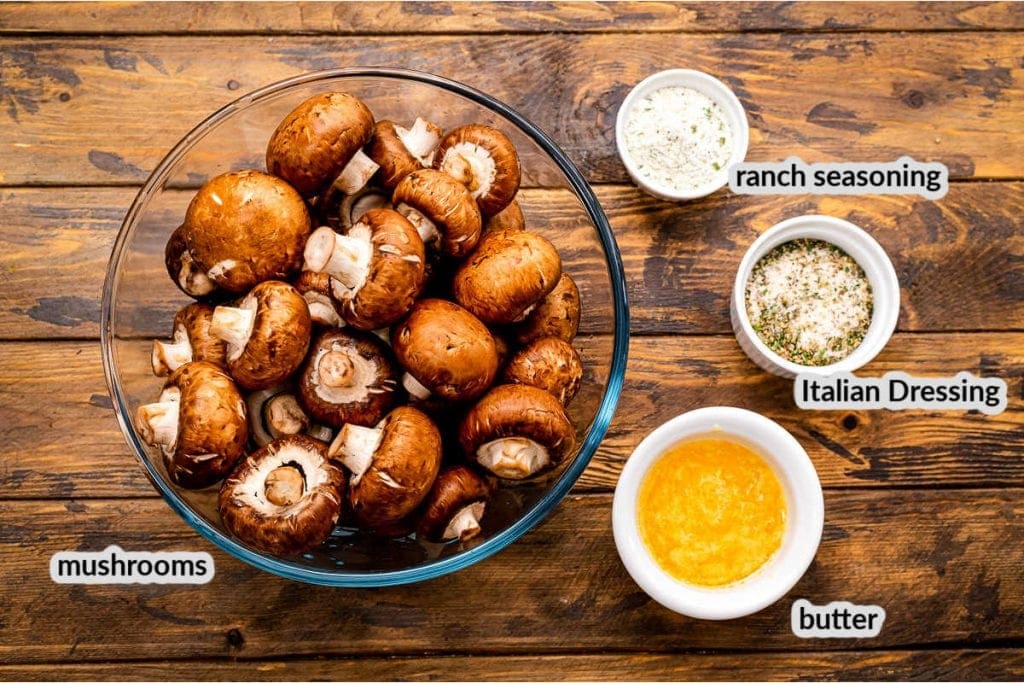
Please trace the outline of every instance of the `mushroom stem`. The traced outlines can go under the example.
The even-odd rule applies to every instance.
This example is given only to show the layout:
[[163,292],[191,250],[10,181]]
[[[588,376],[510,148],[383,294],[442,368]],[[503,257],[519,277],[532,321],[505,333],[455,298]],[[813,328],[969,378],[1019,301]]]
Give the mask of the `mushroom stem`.
[[426,401],[431,395],[431,391],[421,383],[411,374],[407,372],[402,375],[402,385],[411,397],[420,401]]
[[256,309],[249,307],[216,306],[211,317],[210,328],[210,333],[226,342],[228,360],[236,360],[241,354],[252,335],[256,314]]
[[439,127],[423,118],[418,117],[410,129],[406,129],[395,125],[395,131],[398,137],[407,150],[423,164],[427,166],[432,159],[434,152],[441,140],[442,132]]
[[143,439],[151,445],[160,447],[166,452],[172,452],[177,438],[179,421],[180,391],[175,387],[170,387],[162,392],[158,402],[140,406],[137,412],[138,423]]
[[505,437],[481,444],[476,453],[478,463],[500,477],[508,479],[525,479],[549,465],[551,459],[546,447],[531,439],[523,437]]
[[383,438],[383,430],[350,424],[345,424],[329,448],[328,454],[332,457],[338,457],[342,463],[352,474],[350,482],[353,486],[359,483],[362,476],[370,467]]
[[491,155],[485,148],[470,142],[461,142],[449,148],[445,155],[442,169],[464,184],[470,191],[474,198],[478,198],[488,193],[496,176],[497,170],[495,162]]
[[327,226],[319,228],[310,235],[305,248],[304,255],[306,269],[326,273],[340,282],[350,290],[358,289],[366,279],[372,254],[368,231],[361,231],[356,225],[349,235],[340,235]]
[[302,474],[295,466],[285,465],[276,468],[267,475],[264,492],[267,500],[272,504],[283,507],[291,505],[299,501],[303,497],[305,483]]
[[365,213],[376,208],[391,208],[390,197],[379,190],[371,188],[365,188],[356,194],[346,196],[342,202],[339,211],[341,222],[345,229],[349,229],[362,218]]
[[341,351],[330,351],[321,357],[318,366],[319,379],[322,385],[333,388],[342,388],[354,386],[355,381],[355,366],[349,355]]
[[191,362],[193,356],[192,347],[186,334],[175,334],[174,340],[170,342],[155,340],[153,345],[152,358],[152,366],[154,374],[161,377],[169,374],[185,363]]
[[360,149],[348,163],[334,182],[334,186],[343,193],[348,195],[355,194],[366,185],[379,168],[379,165],[375,162]]
[[481,529],[479,522],[483,515],[486,503],[479,501],[465,506],[456,512],[442,534],[442,541],[448,541],[458,539],[464,541],[477,535]]
[[400,203],[395,209],[413,224],[424,243],[430,245],[436,246],[440,240],[441,235],[435,223],[434,223],[418,210],[404,203]]
[[344,322],[336,310],[329,296],[315,291],[308,291],[303,293],[303,297],[306,301],[310,314],[311,319],[315,322],[322,325],[333,327],[340,327],[344,326]]
[[283,393],[273,397],[265,404],[264,409],[265,420],[268,432],[275,439],[283,435],[293,435],[303,432],[309,425],[309,418],[299,405],[295,395]]
[[206,296],[215,290],[215,284],[198,266],[192,256],[190,251],[186,250],[181,255],[178,279],[181,289],[191,296],[197,297]]

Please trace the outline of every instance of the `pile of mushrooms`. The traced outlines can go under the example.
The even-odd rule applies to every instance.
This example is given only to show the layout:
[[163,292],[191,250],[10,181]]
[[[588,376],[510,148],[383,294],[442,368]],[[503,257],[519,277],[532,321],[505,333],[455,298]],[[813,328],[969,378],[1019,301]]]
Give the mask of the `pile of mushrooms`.
[[152,372],[166,381],[155,402],[138,407],[135,424],[143,438],[160,453],[169,478],[175,485],[195,489],[219,486],[219,510],[225,528],[248,546],[277,556],[305,553],[324,543],[341,523],[385,538],[412,534],[431,543],[464,542],[481,533],[492,492],[504,482],[535,478],[558,467],[574,452],[577,434],[566,408],[580,387],[584,367],[572,343],[580,320],[580,293],[550,241],[529,229],[517,203],[521,162],[511,140],[498,129],[472,124],[445,131],[423,117],[412,122],[376,121],[370,109],[351,93],[335,92],[314,96],[294,109],[273,132],[266,150],[266,170],[231,171],[210,179],[198,190],[164,250],[168,275],[192,300],[176,314],[169,339],[153,342]]

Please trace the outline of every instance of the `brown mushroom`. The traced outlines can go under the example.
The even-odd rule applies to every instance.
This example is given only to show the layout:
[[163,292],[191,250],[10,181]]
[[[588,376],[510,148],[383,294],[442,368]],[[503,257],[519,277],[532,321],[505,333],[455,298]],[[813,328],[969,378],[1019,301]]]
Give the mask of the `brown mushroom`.
[[570,343],[575,337],[580,323],[581,307],[580,294],[575,282],[569,275],[563,272],[557,284],[528,314],[523,321],[516,326],[516,336],[519,344],[527,344],[543,337],[556,337]]
[[289,284],[271,280],[256,285],[235,307],[219,306],[214,309],[210,328],[212,333],[226,342],[228,369],[240,386],[250,390],[264,389],[283,382],[300,366],[309,346],[312,324],[308,307],[301,294]]
[[174,319],[172,338],[169,343],[159,340],[153,341],[152,366],[155,376],[166,376],[182,365],[195,360],[205,360],[219,366],[226,366],[224,341],[213,335],[210,328],[214,308],[208,304],[192,303],[179,310]]
[[499,130],[486,126],[473,124],[460,127],[449,132],[441,141],[435,153],[434,168],[449,174],[468,188],[478,203],[483,214],[489,216],[499,213],[514,199],[520,184],[520,162],[513,143]]
[[536,340],[515,354],[505,368],[503,376],[505,382],[530,385],[547,391],[557,398],[563,405],[567,405],[577,393],[580,387],[583,370],[579,354],[569,343],[554,337],[549,337]]
[[423,288],[425,251],[423,243],[412,224],[398,213],[389,209],[374,209],[367,212],[346,235],[341,235],[326,227],[319,228],[308,240],[305,253],[305,269],[326,273],[332,278],[332,292],[344,321],[359,330],[371,330],[389,326],[407,313]]
[[390,191],[386,192],[377,188],[368,186],[353,195],[346,195],[340,204],[338,211],[342,232],[348,232],[370,209],[387,208],[392,208]]
[[398,400],[399,369],[389,348],[376,335],[346,330],[324,331],[317,337],[299,375],[298,396],[303,407],[316,421],[335,428],[351,423],[363,426],[376,425]]
[[305,244],[310,230],[310,217],[303,198],[289,185],[279,178],[253,169],[222,174],[210,180],[202,186],[188,206],[183,233],[188,252],[202,271],[216,286],[231,292],[244,292],[260,282],[273,279],[286,279],[299,270]]
[[207,361],[195,361],[181,366],[170,375],[157,402],[139,406],[135,422],[144,441],[160,449],[167,472],[174,483],[189,488],[204,488],[223,478],[244,454],[248,431],[245,403],[236,385],[223,369]]
[[488,232],[505,230],[516,231],[525,230],[525,218],[517,201],[513,200],[511,203],[495,215],[489,217],[484,224],[483,231]]
[[363,153],[362,149],[371,139],[374,125],[372,113],[356,96],[344,92],[318,94],[303,102],[285,117],[271,136],[266,153],[267,168],[271,173],[288,181],[304,196],[313,196],[325,190],[333,184],[344,194],[353,194],[364,187],[377,170],[377,165]]
[[462,258],[471,251],[479,241],[481,230],[481,215],[476,203],[467,188],[449,175],[433,169],[422,169],[409,174],[396,186],[392,199],[397,211],[413,223],[424,242],[436,247],[451,257]]
[[344,326],[344,322],[337,310],[336,303],[333,298],[330,277],[327,273],[303,270],[294,281],[294,288],[300,293],[307,304],[312,322],[318,325],[331,328]]
[[508,230],[484,234],[477,248],[456,272],[453,283],[453,294],[460,304],[487,324],[508,324],[520,321],[557,285],[561,274],[561,262],[557,250],[547,239],[533,232]]
[[439,471],[442,454],[441,434],[428,416],[413,407],[403,406],[395,409],[374,428],[348,424],[342,428],[329,450],[330,456],[339,459],[350,472],[350,506],[359,525],[370,530],[392,526],[414,511],[427,495]]
[[424,299],[417,302],[407,318],[392,329],[392,346],[400,363],[407,371],[402,383],[413,397],[423,401],[431,394],[436,394],[449,401],[469,401],[481,395],[492,383],[497,371],[498,361],[494,340],[488,329],[470,313],[454,303],[440,299]]
[[304,435],[291,435],[272,441],[248,457],[225,481],[219,493],[218,506],[225,527],[235,536],[256,549],[278,555],[293,555],[313,549],[325,541],[331,534],[338,520],[346,489],[344,473],[327,458],[327,444]]
[[309,417],[300,406],[292,388],[286,385],[280,385],[270,388],[252,392],[246,398],[247,408],[250,421],[250,436],[257,447],[261,447],[278,438],[308,432],[311,428],[311,422]]
[[490,493],[490,488],[485,480],[468,467],[459,465],[441,471],[425,501],[417,526],[418,535],[429,541],[444,542],[455,540],[465,541],[477,535],[481,529],[480,525]]
[[170,278],[182,292],[196,299],[206,299],[216,297],[219,291],[214,282],[208,277],[204,268],[197,264],[186,244],[184,233],[184,225],[180,225],[172,234],[165,247],[165,265]]
[[506,384],[495,387],[469,410],[459,428],[459,444],[467,457],[501,478],[510,479],[525,479],[559,464],[574,447],[575,431],[561,403],[548,392],[533,386],[518,384]]
[[442,132],[440,128],[423,118],[417,118],[412,127],[408,129],[402,127],[391,121],[385,120],[376,123],[373,138],[367,148],[366,153],[380,168],[378,175],[379,182],[391,191],[407,175],[429,165],[433,158],[433,153],[440,141]]

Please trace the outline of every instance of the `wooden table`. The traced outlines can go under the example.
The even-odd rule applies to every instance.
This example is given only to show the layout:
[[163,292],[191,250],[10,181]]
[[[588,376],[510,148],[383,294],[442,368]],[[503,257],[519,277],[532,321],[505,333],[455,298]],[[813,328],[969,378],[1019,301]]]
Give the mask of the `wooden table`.
[[[0,393],[0,678],[726,678],[1021,678],[1024,670],[1024,229],[1024,5],[923,3],[850,5],[494,4],[368,5],[3,4],[0,18]],[[612,429],[573,493],[544,524],[502,553],[466,570],[425,584],[378,590],[336,590],[293,583],[261,573],[213,549],[157,498],[118,432],[104,385],[97,342],[101,282],[114,235],[137,189],[165,151],[209,112],[249,90],[303,71],[348,65],[402,65],[447,75],[500,97],[550,131],[592,182],[616,232],[628,275],[634,325],[626,385]],[[726,403],[758,410],[778,420],[807,447],[825,487],[826,528],[817,560],[790,596],[755,616],[727,623],[702,623],[669,613],[640,593],[617,559],[610,532],[611,489],[630,449],[654,426],[684,409]],[[727,302],[734,272],[749,242],[779,219],[810,211],[845,217],[869,229],[890,253],[899,274],[904,296],[898,332],[867,373],[897,369],[936,376],[967,370],[1008,380],[1011,405],[996,418],[958,412],[806,412],[795,409],[788,383],[759,371],[740,351],[730,331]],[[631,86],[654,70],[682,65],[717,73],[731,85],[750,113],[752,160],[887,161],[904,154],[946,163],[955,182],[938,203],[907,197],[737,197],[724,192],[680,207],[653,200],[631,186],[615,154],[612,129],[618,105]],[[48,578],[48,559],[57,550],[100,550],[113,542],[129,549],[209,550],[218,573],[207,587],[56,585]],[[873,640],[797,640],[789,630],[789,608],[796,597],[882,605],[889,613],[882,634]]]

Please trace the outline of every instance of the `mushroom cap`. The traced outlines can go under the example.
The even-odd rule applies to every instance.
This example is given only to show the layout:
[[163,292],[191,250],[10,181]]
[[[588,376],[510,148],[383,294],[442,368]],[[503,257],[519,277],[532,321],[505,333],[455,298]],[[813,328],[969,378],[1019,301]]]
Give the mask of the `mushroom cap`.
[[[469,188],[484,215],[490,216],[498,213],[514,199],[520,184],[520,162],[513,143],[503,132],[488,126],[472,124],[451,130],[441,141],[435,153],[434,167],[451,175]],[[488,158],[489,162],[474,166],[474,162],[466,159],[481,156]]]
[[476,249],[457,271],[453,281],[453,294],[460,304],[487,324],[510,324],[520,320],[557,285],[561,275],[561,261],[557,250],[547,239],[533,232],[504,230],[485,234]]
[[382,433],[381,441],[369,467],[350,489],[350,504],[359,526],[369,529],[394,525],[415,510],[428,494],[440,469],[442,454],[441,434],[433,422],[427,415],[413,407],[401,406],[393,410],[377,427]]
[[511,203],[495,215],[491,216],[485,221],[483,229],[485,232],[505,230],[516,231],[525,230],[525,218],[517,201],[513,200]]
[[406,176],[424,167],[419,160],[410,152],[400,138],[396,129],[396,124],[389,120],[377,121],[374,127],[373,137],[366,150],[366,154],[376,163],[380,166],[377,177],[380,183],[391,191]]
[[165,385],[165,390],[174,387],[179,392],[177,437],[172,450],[163,450],[164,463],[172,482],[187,488],[204,488],[222,479],[245,453],[245,446],[248,436],[248,424],[244,398],[229,375],[216,365],[205,361],[195,361],[181,366],[170,375]]
[[330,277],[327,273],[308,270],[303,270],[295,279],[293,285],[305,300],[313,323],[326,327],[341,327],[344,323],[339,313],[337,303],[333,297]]
[[374,128],[373,115],[361,100],[348,92],[333,92],[320,94],[307,99],[285,117],[271,136],[266,153],[266,162],[269,172],[290,182],[304,196],[315,195],[330,186],[348,163],[370,141]]
[[469,410],[460,425],[458,439],[465,456],[475,460],[478,448],[491,440],[509,437],[523,437],[533,440],[547,449],[553,464],[557,464],[575,446],[575,431],[561,403],[551,394],[539,388],[522,384],[503,384],[495,387]]
[[201,303],[191,303],[179,310],[174,319],[174,337],[177,338],[179,328],[185,334],[192,349],[192,360],[199,360],[208,361],[220,367],[226,367],[226,350],[224,342],[213,334],[210,329],[210,325],[214,309],[212,305]]
[[441,250],[451,257],[462,258],[473,250],[479,241],[482,221],[480,211],[470,192],[464,185],[447,174],[433,169],[421,169],[407,175],[396,186],[391,201],[397,208],[404,204],[417,210],[436,226],[441,233]]
[[[304,435],[292,435],[280,438],[259,449],[240,464],[225,481],[219,493],[219,510],[225,527],[241,540],[262,551],[278,555],[292,555],[313,549],[329,537],[338,519],[345,494],[346,484],[344,472],[327,458],[327,446],[322,442]],[[302,477],[302,495],[296,502],[284,505],[272,503],[267,497],[267,479],[277,468],[289,466],[300,470]]]
[[342,301],[340,312],[346,323],[359,330],[372,330],[390,326],[410,310],[423,288],[425,275],[425,247],[414,226],[404,217],[394,210],[381,208],[368,210],[353,228],[354,233],[362,224],[369,228],[372,253],[367,278],[360,288]]
[[165,247],[165,265],[170,278],[181,291],[191,297],[202,300],[217,298],[218,294],[223,294],[216,285],[207,275],[205,270],[196,263],[186,243],[184,223],[171,234]]
[[563,405],[567,405],[579,390],[583,372],[582,363],[578,353],[569,343],[554,337],[547,337],[532,342],[513,356],[504,370],[503,378],[506,382],[530,385],[547,391],[557,398]]
[[486,502],[490,495],[490,487],[486,481],[470,468],[462,465],[458,465],[441,470],[422,507],[422,512],[417,525],[417,533],[428,540],[436,542],[442,541],[442,535],[454,516],[463,508],[474,503]]
[[[321,333],[314,341],[298,380],[298,397],[303,407],[316,421],[338,429],[347,423],[370,427],[377,424],[395,405],[399,397],[400,371],[390,348],[373,334],[344,330],[329,330]],[[321,383],[320,363],[329,352],[344,353],[352,363],[352,386],[330,387]]]
[[244,292],[262,281],[288,278],[301,267],[305,243],[310,231],[310,217],[303,198],[287,183],[279,178],[256,170],[247,170],[227,173],[214,177],[202,186],[188,206],[184,224],[185,243],[195,262],[218,287],[233,292]]
[[580,293],[575,282],[568,274],[563,272],[556,286],[530,311],[526,317],[516,328],[516,336],[519,343],[524,344],[546,337],[556,337],[570,343],[577,334],[581,313],[581,302]]
[[416,303],[408,317],[391,330],[392,347],[402,366],[419,382],[433,393],[452,401],[468,401],[480,396],[492,383],[497,372],[498,360],[494,339],[486,326],[470,313],[456,304],[442,299],[422,299]]
[[301,294],[288,283],[271,280],[261,283],[252,289],[240,302],[239,307],[255,310],[252,332],[247,342],[237,355],[232,356],[232,348],[228,349],[228,368],[239,385],[250,390],[269,388],[284,381],[296,371],[305,357],[310,342],[312,323],[307,303]]

